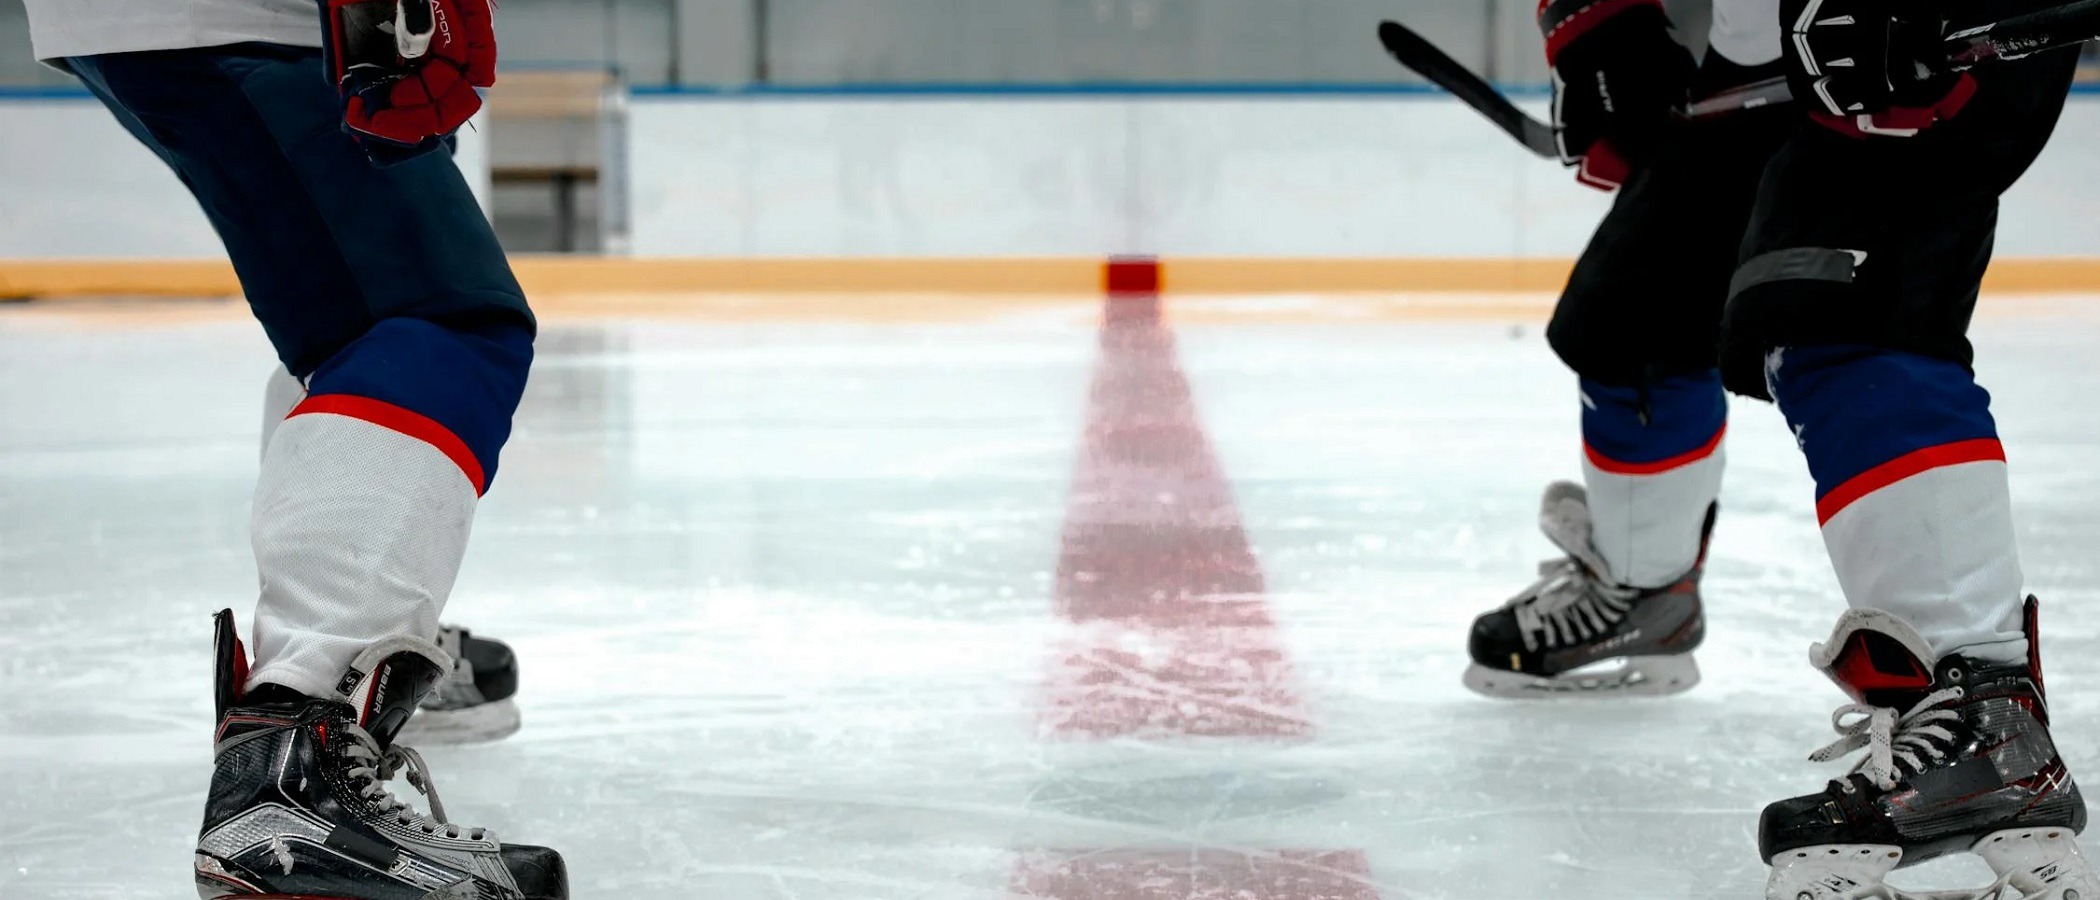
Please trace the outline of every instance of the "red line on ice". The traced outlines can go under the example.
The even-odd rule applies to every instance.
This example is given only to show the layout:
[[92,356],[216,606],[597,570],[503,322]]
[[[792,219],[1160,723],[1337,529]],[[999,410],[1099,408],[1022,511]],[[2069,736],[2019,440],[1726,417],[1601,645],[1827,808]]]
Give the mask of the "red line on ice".
[[1222,467],[1201,424],[1156,293],[1118,293],[1109,298],[1100,337],[1100,353],[1090,391],[1082,451],[1071,488],[1056,580],[1057,610],[1071,625],[1065,644],[1055,653],[1043,717],[1046,734],[1062,737],[1299,736],[1311,731],[1274,623],[1264,604],[1265,584]]

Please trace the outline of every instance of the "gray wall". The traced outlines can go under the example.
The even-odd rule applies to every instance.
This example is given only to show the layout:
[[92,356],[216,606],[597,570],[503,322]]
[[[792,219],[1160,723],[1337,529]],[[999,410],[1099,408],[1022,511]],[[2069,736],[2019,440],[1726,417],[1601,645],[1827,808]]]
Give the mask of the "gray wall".
[[[798,85],[915,82],[977,83],[1189,82],[1230,83],[1387,82],[1409,77],[1385,57],[1372,36],[1376,21],[1395,17],[1421,30],[1462,60],[1502,80],[1530,82],[1543,78],[1538,39],[1531,18],[1537,0],[503,0],[498,18],[504,61],[511,66],[617,66],[633,84],[739,85],[761,80]],[[64,80],[31,60],[24,12],[19,0],[0,0],[0,85],[55,84]],[[1705,0],[1672,0],[1697,6]]]

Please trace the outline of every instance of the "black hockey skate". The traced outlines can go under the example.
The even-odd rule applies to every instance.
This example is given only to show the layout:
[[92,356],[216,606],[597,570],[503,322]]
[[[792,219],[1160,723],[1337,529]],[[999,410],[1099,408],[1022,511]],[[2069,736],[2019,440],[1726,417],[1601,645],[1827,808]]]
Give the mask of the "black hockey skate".
[[1541,529],[1567,556],[1540,564],[1540,579],[1505,605],[1475,619],[1468,646],[1473,662],[1463,678],[1467,688],[1488,696],[1511,698],[1555,697],[1576,695],[1659,696],[1682,692],[1698,684],[1699,674],[1692,652],[1703,639],[1704,628],[1699,583],[1717,508],[1708,508],[1699,558],[1692,569],[1666,588],[1637,589],[1606,581],[1608,568],[1591,544],[1591,520],[1584,487],[1561,481],[1549,486],[1542,501]]
[[[1929,647],[1911,626],[1886,611],[1856,608],[1842,616],[1829,642],[1812,647],[1811,660],[1858,702],[1839,708],[1832,722],[1843,737],[1810,757],[1822,762],[1865,748],[1867,755],[1852,772],[1816,793],[1768,805],[1760,822],[1760,851],[1772,867],[1766,889],[1769,900],[1863,900],[1867,898],[1999,898],[2008,886],[2025,900],[2092,900],[2100,897],[2100,881],[2077,848],[2076,837],[2087,821],[2085,803],[2050,738],[2033,625],[2035,601],[2028,600],[2029,660],[2023,664],[1986,663],[1951,654],[1928,667]],[[1983,889],[1914,893],[1888,887],[1882,880],[1895,869],[1961,851],[1977,854],[1999,877]]]
[[[489,831],[449,823],[420,756],[392,740],[446,668],[443,656],[428,642],[405,638],[382,641],[363,652],[345,673],[336,696],[313,699],[273,685],[243,697],[248,665],[229,610],[216,619],[216,698],[219,715],[215,769],[195,858],[195,877],[200,898],[296,898],[300,900],[567,900],[566,873],[561,856],[548,848],[502,844]],[[398,772],[426,794],[432,813],[422,816],[383,787]]]
[[453,668],[422,701],[420,713],[410,719],[399,739],[414,745],[474,743],[501,739],[519,731],[521,720],[514,698],[518,685],[518,666],[512,649],[501,641],[478,636],[459,626],[442,626],[436,645],[454,660]]

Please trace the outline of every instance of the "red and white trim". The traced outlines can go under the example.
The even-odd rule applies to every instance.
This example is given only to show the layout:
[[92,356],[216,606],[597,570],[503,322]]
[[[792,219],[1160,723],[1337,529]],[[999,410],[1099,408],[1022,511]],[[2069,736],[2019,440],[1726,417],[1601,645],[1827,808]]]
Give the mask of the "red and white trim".
[[449,458],[469,480],[478,496],[486,492],[487,481],[480,462],[459,437],[440,423],[413,411],[380,400],[348,394],[311,395],[292,409],[287,419],[309,414],[333,414],[365,421],[427,443]]
[[1878,490],[1934,469],[1977,462],[2005,462],[2006,458],[2001,442],[1995,438],[1980,438],[1933,446],[1910,452],[1866,471],[1840,484],[1816,501],[1819,524],[1826,525],[1839,513],[1857,501]]
[[1584,447],[1585,456],[1593,467],[1603,472],[1619,475],[1657,475],[1684,467],[1712,457],[1723,444],[1727,429],[1724,423],[1707,442],[1695,449],[1682,454],[1653,462],[1641,463],[1625,462],[1608,458],[1585,441]]

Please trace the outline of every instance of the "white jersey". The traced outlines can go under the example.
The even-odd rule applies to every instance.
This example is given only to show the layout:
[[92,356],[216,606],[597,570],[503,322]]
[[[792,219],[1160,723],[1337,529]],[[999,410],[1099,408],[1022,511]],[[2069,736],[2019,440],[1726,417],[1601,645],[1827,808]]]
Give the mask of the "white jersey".
[[1714,0],[1710,40],[1711,47],[1732,62],[1746,66],[1758,66],[1776,61],[1781,55],[1782,26],[1778,0]]
[[319,5],[313,0],[25,0],[35,54],[41,60],[110,53],[217,46],[245,42],[264,42],[312,47],[321,45]]

